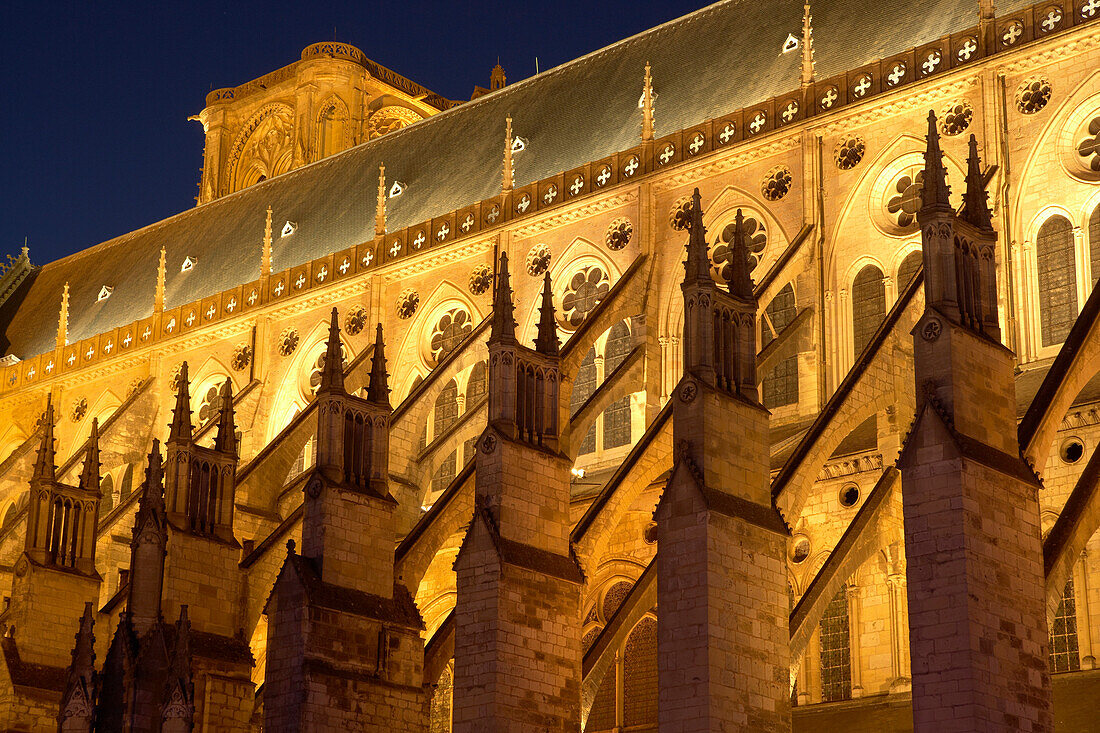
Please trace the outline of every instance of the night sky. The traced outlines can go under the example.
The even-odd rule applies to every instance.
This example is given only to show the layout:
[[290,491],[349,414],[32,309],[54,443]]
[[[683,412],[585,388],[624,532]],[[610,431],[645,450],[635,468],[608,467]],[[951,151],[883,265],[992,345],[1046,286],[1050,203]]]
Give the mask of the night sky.
[[357,45],[370,58],[451,99],[468,99],[475,84],[488,86],[489,72],[499,57],[510,83],[534,75],[536,58],[542,71],[703,6],[707,0],[557,0],[553,2],[301,2],[288,4],[176,2],[134,4],[25,2],[6,2],[0,13],[0,55],[6,75],[2,90],[3,183],[0,210],[0,255],[17,252],[27,236],[33,263],[42,264],[193,207],[202,163],[202,126],[185,118],[199,112],[209,89],[238,85],[296,60],[305,45],[334,38]]

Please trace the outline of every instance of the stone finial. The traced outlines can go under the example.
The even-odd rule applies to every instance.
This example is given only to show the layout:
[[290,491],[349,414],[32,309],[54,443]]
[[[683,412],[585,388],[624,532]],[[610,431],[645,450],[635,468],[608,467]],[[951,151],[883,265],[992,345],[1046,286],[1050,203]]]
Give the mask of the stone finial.
[[227,378],[220,391],[219,421],[214,446],[217,451],[237,457],[237,443],[234,413],[232,378]]
[[490,91],[495,91],[503,88],[506,84],[506,77],[505,72],[498,60],[498,62],[491,71],[490,80]]
[[685,283],[711,283],[709,247],[706,241],[706,231],[703,223],[700,190],[696,187],[692,196],[691,217],[689,227],[689,240],[687,246],[687,258],[685,262]]
[[751,277],[751,266],[744,228],[744,219],[742,210],[738,209],[736,213],[733,236],[728,249],[728,288],[730,294],[741,299],[754,300],[754,284]]
[[[139,500],[138,517],[147,512],[153,512],[159,516],[163,516],[165,509],[163,486],[163,461],[160,449],[160,440],[154,437],[148,457],[143,490]],[[135,520],[135,529],[140,522]]]
[[501,252],[499,260],[498,270],[494,279],[494,287],[493,309],[491,325],[490,341],[506,341],[515,342],[515,335],[514,304],[513,304],[507,253]]
[[90,682],[94,674],[94,661],[95,657],[93,628],[94,624],[94,616],[93,605],[92,601],[86,601],[79,628],[75,638],[75,643],[73,651],[73,662],[70,671],[70,675],[79,675]]
[[343,355],[340,337],[339,314],[337,307],[333,307],[331,312],[328,338],[326,342],[326,349],[324,365],[321,371],[320,384],[317,393],[328,392],[344,393]]
[[385,178],[385,168],[384,163],[379,165],[379,178],[376,203],[375,236],[384,236],[387,231],[386,193]]
[[992,229],[992,214],[988,202],[988,194],[985,188],[985,182],[981,167],[981,160],[978,154],[976,136],[972,134],[969,139],[968,168],[965,182],[966,186],[963,198],[962,218],[979,228],[986,229]]
[[271,275],[272,271],[272,207],[269,205],[266,210],[266,217],[261,259],[261,277],[266,277]]
[[921,212],[951,212],[950,197],[950,189],[947,183],[946,168],[943,163],[943,155],[939,142],[939,135],[936,116],[934,110],[929,110],[928,117],[928,127],[922,194],[922,207]]
[[653,99],[651,65],[647,60],[645,67],[642,100],[643,119],[641,136],[643,141],[651,141],[654,137],[654,118]]
[[559,355],[559,346],[550,272],[545,272],[537,336],[535,343],[535,350],[541,353],[555,356]]
[[100,459],[99,436],[98,418],[93,418],[85,459],[79,481],[80,487],[86,491],[99,493],[100,483],[100,472],[101,464]]
[[502,175],[502,193],[506,193],[512,189],[514,178],[514,171],[512,155],[512,119],[510,115],[506,117],[505,147],[504,151]]
[[55,418],[52,402],[52,395],[48,395],[46,408],[43,418],[43,435],[38,449],[36,461],[32,476],[32,479],[51,481],[56,481],[56,465],[54,431]]
[[64,348],[68,342],[69,301],[69,283],[65,282],[63,289],[56,339],[56,348]]
[[814,59],[812,25],[812,18],[809,0],[805,0],[804,7],[801,47],[801,86],[806,89],[814,80],[815,63]]
[[169,440],[189,442],[192,438],[193,430],[191,419],[191,412],[189,390],[188,363],[184,361],[181,366],[176,393],[176,400],[173,413],[173,417],[170,427]]
[[386,360],[384,350],[383,325],[378,323],[376,329],[376,337],[372,359],[370,378],[367,394],[368,401],[381,405],[389,406],[389,392],[386,368]]
[[160,251],[156,282],[156,287],[154,301],[154,313],[160,313],[164,311],[165,303],[166,279],[166,247],[162,244]]

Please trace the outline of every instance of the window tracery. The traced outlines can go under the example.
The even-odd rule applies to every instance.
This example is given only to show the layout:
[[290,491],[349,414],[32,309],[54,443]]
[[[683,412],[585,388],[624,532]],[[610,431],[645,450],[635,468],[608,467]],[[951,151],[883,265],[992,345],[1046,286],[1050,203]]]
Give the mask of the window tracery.
[[820,661],[822,700],[826,702],[851,699],[851,659],[848,591],[847,586],[842,586],[825,609],[820,625]]
[[548,245],[540,243],[532,247],[529,251],[526,258],[526,269],[529,275],[533,277],[538,277],[544,274],[549,267],[551,260],[551,251]]
[[[308,381],[310,394],[315,396],[319,388],[327,356],[325,348],[323,349],[313,363],[310,372]],[[347,353],[346,348],[342,342],[340,345],[341,353],[341,368],[346,370],[347,364]]]
[[900,229],[913,231],[916,227],[916,215],[922,204],[923,178],[924,174],[923,169],[912,168],[901,173],[895,181],[886,204],[886,209]]
[[[750,271],[754,271],[767,247],[768,241],[764,223],[760,217],[748,215],[743,218],[743,231],[748,250]],[[729,275],[729,258],[736,224],[731,223],[722,228],[711,249],[712,276],[722,282],[727,282]]]
[[865,141],[860,136],[847,136],[838,143],[834,151],[834,162],[838,169],[843,170],[850,170],[857,166],[862,160],[864,156],[866,147]]
[[474,267],[470,275],[468,285],[469,291],[474,295],[481,295],[487,292],[492,285],[493,275],[491,268],[487,264],[482,264]]
[[630,241],[633,231],[633,226],[629,219],[624,217],[620,217],[612,221],[608,227],[605,237],[606,246],[613,251],[619,251],[625,248]]
[[76,423],[81,421],[86,415],[88,407],[87,399],[84,397],[80,397],[74,401],[70,411],[70,418],[72,422]]
[[670,211],[669,220],[671,228],[676,231],[684,231],[689,227],[691,216],[691,199],[688,197],[682,197],[675,201]]
[[435,324],[430,340],[429,346],[432,363],[437,364],[453,351],[472,330],[473,326],[468,312],[462,308],[454,308],[444,313]]
[[1087,130],[1088,136],[1081,140],[1077,147],[1078,154],[1084,159],[1085,163],[1089,169],[1096,172],[1100,172],[1100,116],[1093,118],[1089,123]]
[[957,100],[942,110],[939,121],[939,128],[942,134],[949,136],[955,136],[960,134],[968,128],[973,117],[973,108],[967,100]]
[[1066,583],[1050,629],[1050,649],[1049,656],[1051,673],[1064,672],[1080,670],[1080,665],[1074,584],[1072,578]]
[[203,426],[218,417],[221,406],[220,383],[216,382],[207,389],[200,402],[200,407],[198,411],[199,426]]
[[371,114],[367,125],[368,139],[373,139],[415,123],[423,119],[421,115],[410,109],[395,105],[382,107]]
[[1018,88],[1015,97],[1016,106],[1021,113],[1029,115],[1041,111],[1048,103],[1052,94],[1052,87],[1050,81],[1044,77],[1035,77],[1024,81]]
[[761,191],[764,198],[770,201],[776,201],[782,199],[790,190],[792,183],[792,174],[789,168],[785,166],[777,166],[767,173],[761,185]]
[[561,325],[569,329],[576,329],[607,294],[610,289],[610,282],[608,277],[600,266],[589,266],[575,273],[570,280],[562,299],[562,308],[560,316]]
[[399,294],[396,304],[396,313],[399,318],[404,320],[410,318],[415,314],[420,302],[420,297],[417,291],[411,288],[407,288]]
[[368,315],[365,309],[360,306],[354,306],[348,313],[345,319],[345,331],[350,335],[357,335],[362,332],[366,325]]
[[299,336],[297,330],[292,328],[287,328],[281,335],[278,346],[279,352],[283,357],[288,356],[294,352],[297,347],[299,340]]

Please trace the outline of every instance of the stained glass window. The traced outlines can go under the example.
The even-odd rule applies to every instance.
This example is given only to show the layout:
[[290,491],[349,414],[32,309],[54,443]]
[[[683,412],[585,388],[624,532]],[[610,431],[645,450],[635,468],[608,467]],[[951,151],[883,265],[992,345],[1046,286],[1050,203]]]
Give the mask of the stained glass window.
[[1080,670],[1080,661],[1078,643],[1076,609],[1073,580],[1071,578],[1066,584],[1051,627],[1050,640],[1050,668],[1052,672],[1061,672]]
[[858,358],[881,324],[886,312],[885,284],[882,271],[874,265],[867,265],[857,274],[852,287],[854,355]]
[[843,586],[826,607],[820,626],[821,669],[822,701],[848,700],[851,696],[851,661],[847,588]]
[[1042,346],[1059,345],[1068,334],[1078,313],[1073,233],[1071,224],[1065,217],[1053,216],[1045,221],[1036,236],[1036,254],[1041,335]]

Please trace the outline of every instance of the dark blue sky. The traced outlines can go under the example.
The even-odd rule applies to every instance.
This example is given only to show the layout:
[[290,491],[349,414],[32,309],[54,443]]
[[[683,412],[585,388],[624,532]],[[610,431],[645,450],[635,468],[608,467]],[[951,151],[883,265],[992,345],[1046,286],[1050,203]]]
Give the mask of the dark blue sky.
[[0,11],[0,61],[6,73],[0,99],[4,165],[0,217],[0,254],[17,253],[26,235],[33,263],[42,264],[194,206],[202,152],[201,126],[185,119],[201,110],[207,90],[237,85],[294,61],[307,44],[333,38],[359,46],[369,57],[449,98],[468,99],[474,84],[487,85],[489,72],[499,57],[511,83],[534,74],[536,56],[543,70],[701,7],[707,0],[557,0],[553,2],[407,2],[175,3],[26,2],[9,0]]

